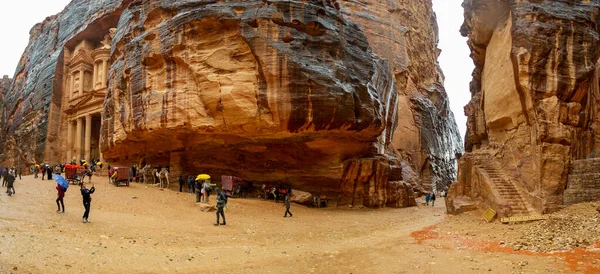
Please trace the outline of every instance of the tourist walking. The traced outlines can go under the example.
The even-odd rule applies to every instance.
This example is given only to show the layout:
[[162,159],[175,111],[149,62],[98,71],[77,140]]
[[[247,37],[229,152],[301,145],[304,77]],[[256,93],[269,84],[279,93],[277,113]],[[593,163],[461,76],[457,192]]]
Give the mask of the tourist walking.
[[182,192],[183,187],[184,183],[184,179],[183,179],[182,175],[180,175],[178,181],[179,179],[179,192]]
[[9,168],[5,168],[2,174],[2,187],[5,187],[6,185],[7,178],[9,174]]
[[204,190],[202,184],[200,180],[196,180],[194,186],[195,184],[195,186],[196,202],[197,203],[201,202],[201,198],[203,195]]
[[34,178],[38,178],[38,170],[37,166],[34,166],[33,168]]
[[205,180],[204,179],[202,188],[203,194],[204,203],[209,203],[210,189],[210,182],[209,184],[208,180]]
[[22,167],[20,167],[18,172],[19,178],[19,180],[22,180]]
[[42,164],[40,169],[41,173],[41,177],[43,181],[44,179],[45,175],[46,177],[45,172],[46,172],[45,170],[45,166],[46,165]]
[[291,207],[290,198],[290,192],[288,189],[288,192],[284,199],[284,205],[286,208],[285,215],[284,213],[284,218],[287,217],[288,213],[289,214],[291,218],[293,214],[290,211],[290,205]]
[[95,188],[93,184],[91,188],[92,189],[87,189],[84,184],[85,183],[80,183],[80,187],[81,193],[83,199],[83,203],[85,210],[82,220],[83,223],[89,223],[89,219],[88,221],[90,209],[92,199],[91,196],[95,191]]
[[188,175],[187,180],[188,192],[189,194],[193,194],[194,192],[194,181],[192,176],[190,175]]
[[92,170],[88,168],[87,170],[86,168],[86,175],[88,176],[89,182],[90,183],[91,183],[91,179],[93,175],[93,174]]
[[[64,200],[64,196],[66,191],[66,188],[64,188],[58,184],[57,184],[56,188],[58,192],[57,195],[58,196],[56,200],[57,206],[58,207],[57,212],[64,214],[65,212]],[[61,210],[61,204],[62,206],[62,213]]]
[[[220,188],[216,188],[217,195],[216,199],[217,201],[216,222],[214,225],[217,226],[222,225],[226,225],[226,221],[224,213],[224,207],[226,206],[227,202],[227,197],[225,193],[221,192]],[[222,217],[223,221],[221,224],[219,220],[220,215]]]
[[52,170],[48,164],[46,167],[47,179],[50,180],[52,179]]
[[431,196],[432,207],[434,207],[434,205],[436,198],[435,192],[433,192]]
[[429,207],[429,203],[431,196],[431,194],[429,193],[427,193],[425,199],[427,207],[428,205]]
[[14,187],[14,182],[16,178],[13,174],[9,174],[6,179],[6,185],[7,189],[6,193],[10,196],[16,193]]

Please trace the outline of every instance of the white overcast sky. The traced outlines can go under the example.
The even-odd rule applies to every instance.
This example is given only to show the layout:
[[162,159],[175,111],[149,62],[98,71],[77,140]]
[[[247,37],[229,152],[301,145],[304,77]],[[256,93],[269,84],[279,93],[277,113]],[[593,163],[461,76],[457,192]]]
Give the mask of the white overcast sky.
[[[473,64],[469,56],[470,52],[466,44],[466,39],[460,36],[459,30],[463,20],[463,10],[461,6],[462,0],[433,0],[434,9],[437,14],[440,36],[440,47],[442,51],[439,61],[445,75],[445,86],[450,99],[450,103],[463,139],[467,122],[463,112],[463,107],[470,99],[469,85]],[[29,31],[36,23],[41,22],[48,16],[59,13],[71,0],[2,0],[0,11],[0,34],[3,40],[0,44],[0,75],[8,75],[12,78],[17,64],[29,40]]]

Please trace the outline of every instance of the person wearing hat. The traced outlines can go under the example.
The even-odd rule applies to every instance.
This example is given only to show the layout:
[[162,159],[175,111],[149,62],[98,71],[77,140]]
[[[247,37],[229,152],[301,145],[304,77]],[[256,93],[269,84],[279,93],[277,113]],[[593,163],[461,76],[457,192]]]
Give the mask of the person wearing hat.
[[[220,188],[216,188],[217,195],[216,200],[217,200],[216,223],[213,225],[217,226],[222,225],[226,225],[226,221],[224,213],[224,208],[227,202],[227,197],[223,191],[222,193]],[[221,216],[223,220],[222,224],[219,221],[219,217]]]

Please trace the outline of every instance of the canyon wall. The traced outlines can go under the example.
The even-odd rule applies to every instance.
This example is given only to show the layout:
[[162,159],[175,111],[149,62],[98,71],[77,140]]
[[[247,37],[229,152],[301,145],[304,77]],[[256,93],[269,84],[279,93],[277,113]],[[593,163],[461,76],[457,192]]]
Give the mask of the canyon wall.
[[[598,66],[600,1],[527,1],[466,0],[463,5],[465,9],[465,22],[461,31],[468,41],[476,67],[471,85],[472,100],[465,108],[465,113],[468,117],[468,128],[465,142],[467,154],[459,162],[458,184],[451,189],[451,197],[469,196],[482,206],[495,208],[501,215],[516,215],[548,212],[558,209],[563,203],[563,193],[567,185],[567,177],[571,161],[591,157],[596,154],[599,147],[599,119]],[[448,199],[449,209],[453,210],[452,199]]]
[[3,148],[0,157],[0,166],[17,165],[25,168],[41,162],[59,163],[67,161],[65,157],[65,148],[60,146],[60,140],[66,134],[60,131],[59,121],[65,110],[61,104],[63,94],[62,87],[63,83],[62,64],[64,49],[68,42],[84,39],[111,22],[116,24],[124,3],[131,1],[103,0],[90,3],[86,1],[72,1],[63,11],[56,15],[47,17],[44,21],[35,25],[30,31],[30,41],[21,58],[16,70],[9,89],[3,94],[5,99],[2,105],[0,144]]
[[[457,158],[463,150],[443,86],[443,76],[437,64],[437,28],[430,1],[325,1],[317,0],[273,1],[101,1],[84,10],[84,1],[73,1],[66,10],[36,28],[47,36],[34,35],[15,78],[10,102],[19,102],[37,95],[42,101],[33,104],[35,117],[18,116],[32,108],[6,102],[2,127],[10,132],[4,143],[15,140],[15,148],[1,156],[4,162],[18,157],[28,159],[27,163],[65,161],[65,138],[60,134],[68,128],[60,123],[67,107],[62,98],[66,80],[61,69],[76,45],[86,39],[99,46],[98,33],[107,33],[113,27],[108,78],[99,136],[100,149],[106,162],[116,165],[148,164],[170,166],[172,176],[207,173],[217,178],[221,175],[235,175],[257,183],[275,184],[330,195],[338,205],[392,206],[413,205],[406,198],[411,195],[402,180],[429,188],[444,188],[455,178]],[[28,78],[38,64],[47,64],[42,77]],[[22,123],[39,123],[32,135]],[[29,148],[19,143],[35,144]],[[29,93],[34,86],[41,89]]]

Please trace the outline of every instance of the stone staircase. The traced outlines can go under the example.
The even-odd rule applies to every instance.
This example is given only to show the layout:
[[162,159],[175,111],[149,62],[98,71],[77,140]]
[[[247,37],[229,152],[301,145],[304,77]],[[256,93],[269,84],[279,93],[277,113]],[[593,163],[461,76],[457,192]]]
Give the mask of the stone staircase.
[[578,203],[596,201],[600,200],[600,158],[592,158],[588,159],[572,160],[569,172],[567,186],[564,192],[564,204],[568,205]]
[[537,214],[535,210],[523,197],[519,190],[504,174],[503,170],[500,166],[497,161],[488,155],[485,155],[488,157],[478,157],[476,164],[477,166],[485,171],[489,177],[491,182],[491,186],[497,190],[501,199],[509,204],[512,211],[509,216],[528,216]]

